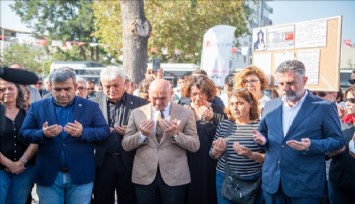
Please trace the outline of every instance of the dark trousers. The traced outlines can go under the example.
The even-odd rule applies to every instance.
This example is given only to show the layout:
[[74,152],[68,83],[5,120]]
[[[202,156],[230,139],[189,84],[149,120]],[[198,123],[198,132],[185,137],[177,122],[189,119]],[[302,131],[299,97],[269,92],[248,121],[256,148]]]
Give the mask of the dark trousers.
[[351,204],[355,202],[355,196],[354,194],[349,192],[345,192],[341,190],[336,189],[333,185],[332,181],[329,178],[328,183],[328,187],[330,203],[333,204]]
[[136,204],[136,198],[134,186],[131,180],[131,173],[124,167],[121,155],[117,154],[106,154],[104,158],[103,164],[100,168],[96,170],[96,174],[93,191],[94,195],[93,204],[113,204],[115,200],[115,190],[116,192],[117,200],[119,204]]
[[263,191],[264,200],[266,204],[320,204],[322,200],[322,198],[307,198],[291,197],[287,196],[284,192],[281,184],[279,184],[279,188],[277,192],[275,194],[271,194],[265,191]]
[[136,184],[135,187],[136,188],[137,200],[138,204],[183,204],[185,203],[185,199],[186,189],[187,185],[175,186],[168,186],[163,180],[160,173],[159,168],[156,177],[152,183],[148,185],[140,185]]

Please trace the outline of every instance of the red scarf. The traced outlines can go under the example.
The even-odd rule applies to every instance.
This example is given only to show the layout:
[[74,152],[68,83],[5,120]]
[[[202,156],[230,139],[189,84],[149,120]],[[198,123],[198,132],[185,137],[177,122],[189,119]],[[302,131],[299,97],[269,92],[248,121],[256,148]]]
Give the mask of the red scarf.
[[343,122],[347,124],[351,124],[355,123],[355,116],[352,114],[348,114],[344,116],[342,120],[343,120]]

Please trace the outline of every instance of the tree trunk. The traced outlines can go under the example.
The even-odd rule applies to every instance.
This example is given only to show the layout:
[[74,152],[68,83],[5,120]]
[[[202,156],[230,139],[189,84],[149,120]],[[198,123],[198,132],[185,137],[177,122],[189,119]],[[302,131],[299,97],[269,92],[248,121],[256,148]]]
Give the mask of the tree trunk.
[[139,82],[144,79],[144,74],[146,70],[147,66],[147,45],[150,31],[150,27],[144,13],[144,0],[120,0],[121,11],[122,15],[123,37],[123,68],[126,74],[130,77],[132,81]]

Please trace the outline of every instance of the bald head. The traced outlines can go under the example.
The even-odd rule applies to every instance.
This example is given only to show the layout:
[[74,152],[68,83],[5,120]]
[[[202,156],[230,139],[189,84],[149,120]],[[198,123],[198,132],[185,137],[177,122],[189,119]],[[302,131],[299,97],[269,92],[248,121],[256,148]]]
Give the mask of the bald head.
[[149,97],[153,107],[156,110],[162,110],[166,108],[171,98],[173,92],[171,84],[166,80],[162,79],[156,79],[150,84],[149,89]]
[[150,85],[149,90],[156,89],[161,90],[166,89],[167,91],[171,89],[172,89],[170,82],[164,79],[155,79]]

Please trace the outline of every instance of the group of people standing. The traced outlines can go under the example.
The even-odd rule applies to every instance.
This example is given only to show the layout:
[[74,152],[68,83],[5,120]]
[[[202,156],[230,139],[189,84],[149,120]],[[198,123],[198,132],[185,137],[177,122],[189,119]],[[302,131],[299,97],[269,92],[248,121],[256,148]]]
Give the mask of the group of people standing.
[[142,203],[154,204],[161,203],[235,203],[222,196],[221,191],[227,168],[240,176],[244,181],[260,181],[260,190],[255,193],[255,203],[321,203],[326,187],[326,157],[332,157],[329,176],[328,189],[331,203],[351,203],[354,195],[353,171],[355,152],[349,151],[349,142],[353,140],[355,116],[355,88],[351,87],[345,93],[346,114],[342,123],[335,103],[320,98],[305,88],[308,79],[302,61],[290,60],[280,64],[275,72],[281,97],[273,98],[265,94],[268,84],[267,78],[261,69],[255,66],[248,66],[225,83],[224,93],[228,99],[222,101],[216,94],[216,87],[212,80],[201,70],[184,79],[184,83],[179,88],[179,100],[174,99],[173,86],[161,76],[147,79],[144,98],[128,93],[126,75],[120,68],[112,66],[103,69],[100,75],[103,92],[88,100],[77,92],[79,84],[74,72],[66,67],[50,73],[51,96],[27,106],[20,85],[0,80],[1,101],[6,105],[5,125],[0,134],[0,203],[25,203],[34,181],[37,185],[37,191],[41,203],[114,203],[116,199],[119,204]]

